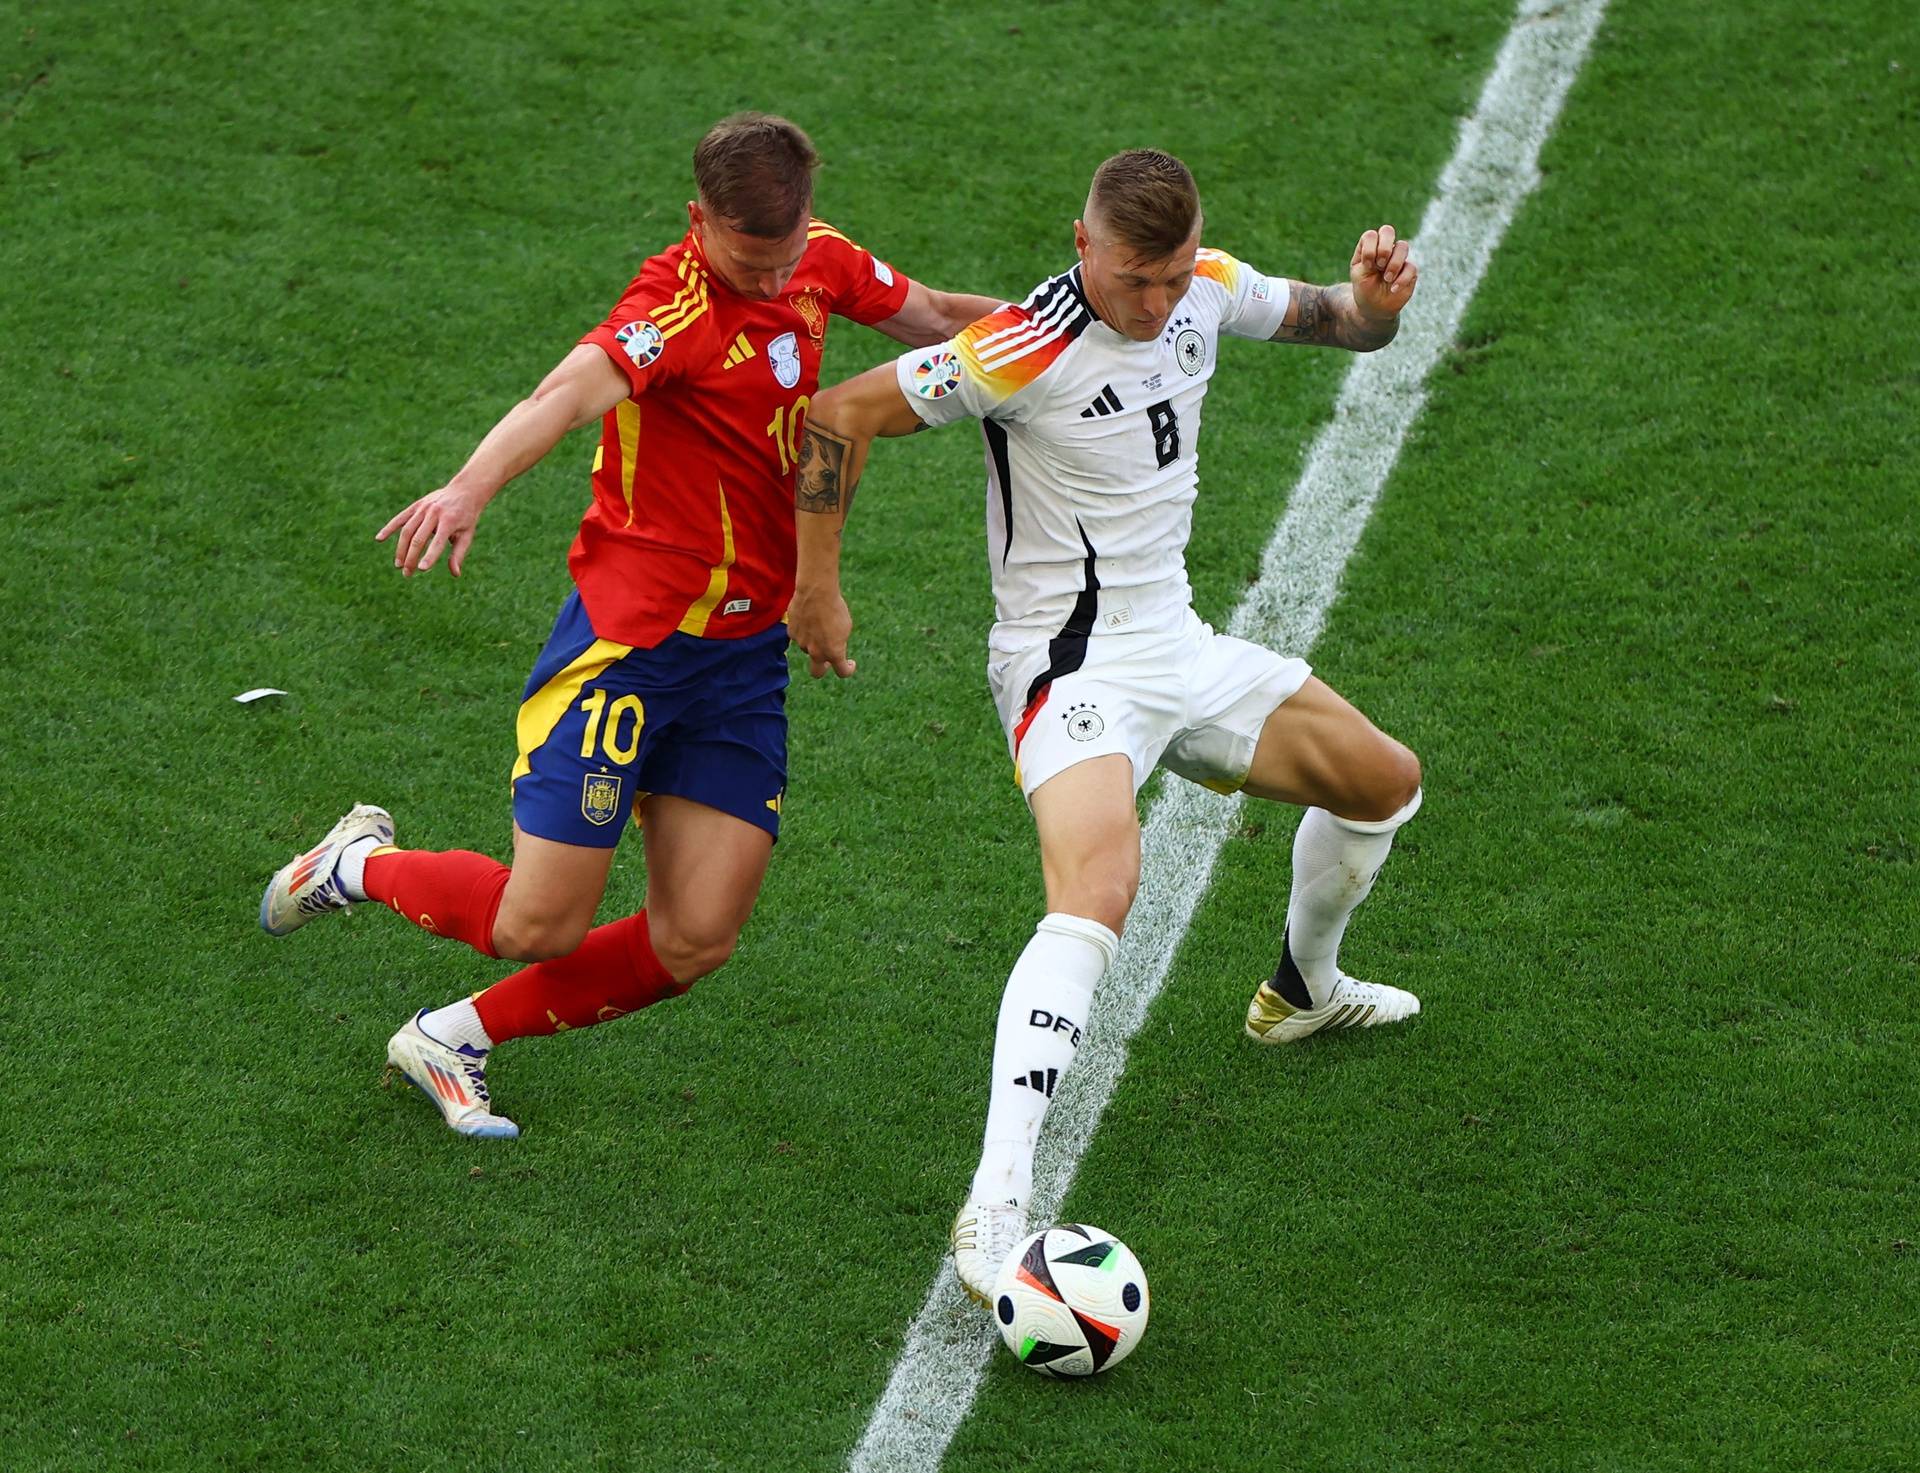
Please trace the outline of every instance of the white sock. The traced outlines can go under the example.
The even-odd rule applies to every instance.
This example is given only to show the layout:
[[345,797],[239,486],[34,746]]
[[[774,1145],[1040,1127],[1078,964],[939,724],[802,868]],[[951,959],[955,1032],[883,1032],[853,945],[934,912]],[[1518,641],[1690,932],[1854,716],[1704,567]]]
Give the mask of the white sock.
[[494,1044],[482,1025],[472,999],[468,997],[427,1013],[419,1019],[420,1028],[438,1042],[457,1048],[464,1044],[483,1052],[490,1051]]
[[364,890],[364,869],[367,858],[376,849],[383,846],[377,837],[367,836],[353,842],[342,850],[336,865],[335,875],[349,899],[355,901],[364,901],[368,898]]
[[1043,1118],[1059,1081],[1071,1063],[1083,1033],[1094,988],[1117,953],[1118,936],[1098,922],[1062,913],[1049,913],[1040,922],[1009,976],[999,1011],[982,1156],[972,1185],[972,1201],[1026,1203],[1031,1191],[1034,1152]]
[[1306,985],[1316,1008],[1329,1002],[1339,974],[1335,959],[1350,916],[1367,895],[1391,847],[1394,832],[1417,812],[1422,798],[1418,790],[1406,806],[1387,820],[1364,822],[1341,819],[1320,808],[1308,808],[1297,832],[1293,849],[1293,884],[1287,915],[1286,948]]

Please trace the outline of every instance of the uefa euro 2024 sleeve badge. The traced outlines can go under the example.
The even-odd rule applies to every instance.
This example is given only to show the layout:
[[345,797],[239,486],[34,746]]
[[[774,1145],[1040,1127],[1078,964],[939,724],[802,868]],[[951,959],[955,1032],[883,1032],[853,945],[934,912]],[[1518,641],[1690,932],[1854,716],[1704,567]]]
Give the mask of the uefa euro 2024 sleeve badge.
[[615,339],[636,368],[645,367],[659,357],[664,347],[664,338],[659,328],[651,321],[641,320],[626,324],[615,333]]
[[802,366],[795,334],[787,331],[774,339],[768,344],[768,358],[773,375],[782,388],[791,389],[797,384],[801,376]]
[[925,399],[936,400],[944,397],[959,385],[961,368],[958,358],[951,351],[940,349],[931,352],[915,365],[912,374],[914,392]]

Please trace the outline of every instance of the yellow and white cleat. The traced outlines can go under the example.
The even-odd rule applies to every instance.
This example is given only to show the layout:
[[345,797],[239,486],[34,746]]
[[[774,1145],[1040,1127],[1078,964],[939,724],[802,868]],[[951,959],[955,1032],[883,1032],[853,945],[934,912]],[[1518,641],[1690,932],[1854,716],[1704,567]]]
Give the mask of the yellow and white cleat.
[[1420,1012],[1420,1001],[1414,994],[1391,986],[1362,982],[1340,973],[1329,1001],[1312,1009],[1296,1009],[1267,982],[1262,982],[1250,1003],[1246,1020],[1246,1033],[1257,1042],[1268,1044],[1294,1043],[1319,1031],[1378,1026],[1400,1022]]
[[989,1203],[969,1201],[959,1210],[951,1230],[951,1243],[956,1273],[966,1294],[984,1306],[991,1306],[993,1286],[1004,1259],[1028,1234],[1028,1210],[1013,1202]]
[[335,874],[341,853],[351,843],[371,837],[383,846],[394,843],[395,825],[386,810],[372,805],[357,805],[337,822],[317,847],[295,857],[272,876],[263,894],[259,915],[261,927],[273,936],[286,936],[323,912],[347,909],[352,902]]

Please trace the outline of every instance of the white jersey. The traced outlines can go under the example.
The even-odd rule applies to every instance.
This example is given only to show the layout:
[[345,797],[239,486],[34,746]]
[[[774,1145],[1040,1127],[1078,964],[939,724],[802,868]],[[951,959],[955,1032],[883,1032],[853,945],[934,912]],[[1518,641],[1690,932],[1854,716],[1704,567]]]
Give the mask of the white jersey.
[[939,346],[907,352],[896,363],[897,382],[921,420],[937,427],[970,415],[981,420],[986,446],[988,547],[998,614],[990,647],[1005,654],[1051,642],[1058,674],[1077,667],[1090,636],[1180,628],[1192,598],[1184,561],[1196,491],[1201,405],[1217,362],[1220,333],[1266,339],[1280,326],[1288,304],[1286,280],[1263,276],[1223,252],[1201,249],[1192,284],[1159,339],[1131,341],[1100,321],[1086,300],[1079,267],[1043,283],[1020,306],[1002,308]]

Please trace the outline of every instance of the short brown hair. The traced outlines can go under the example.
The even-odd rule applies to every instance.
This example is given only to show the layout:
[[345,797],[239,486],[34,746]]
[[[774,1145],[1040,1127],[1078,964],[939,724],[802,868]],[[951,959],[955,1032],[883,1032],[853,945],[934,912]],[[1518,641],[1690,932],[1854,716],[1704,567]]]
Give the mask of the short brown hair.
[[812,173],[820,159],[803,129],[783,118],[753,111],[728,116],[713,126],[696,146],[693,157],[694,178],[703,205],[732,228],[762,238],[781,239],[795,231],[811,211]]
[[1088,214],[1106,226],[1119,241],[1137,250],[1142,260],[1158,260],[1172,254],[1191,238],[1201,219],[1199,192],[1191,173],[1179,159],[1156,149],[1131,149],[1108,158],[1095,173],[1087,204]]

